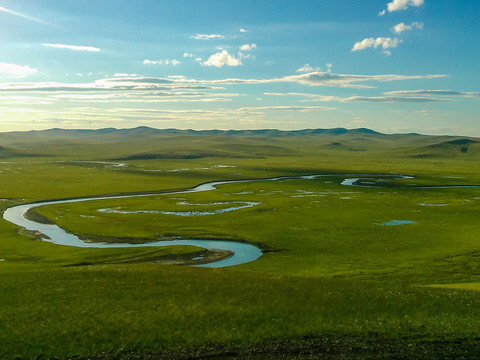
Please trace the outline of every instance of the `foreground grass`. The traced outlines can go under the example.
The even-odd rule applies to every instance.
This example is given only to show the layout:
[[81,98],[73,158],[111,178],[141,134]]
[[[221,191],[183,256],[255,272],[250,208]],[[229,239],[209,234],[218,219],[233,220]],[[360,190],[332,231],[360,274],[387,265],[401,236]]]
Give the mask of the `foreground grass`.
[[[342,336],[375,333],[387,338],[406,337],[445,340],[472,338],[477,336],[480,330],[480,297],[476,292],[456,291],[334,279],[313,279],[265,276],[249,273],[150,265],[109,265],[24,273],[0,277],[0,299],[2,306],[1,358],[41,354],[45,357],[83,355],[105,352],[135,351],[150,352],[177,347],[226,344],[242,345],[270,340],[324,335]],[[48,276],[48,286],[44,280]]]

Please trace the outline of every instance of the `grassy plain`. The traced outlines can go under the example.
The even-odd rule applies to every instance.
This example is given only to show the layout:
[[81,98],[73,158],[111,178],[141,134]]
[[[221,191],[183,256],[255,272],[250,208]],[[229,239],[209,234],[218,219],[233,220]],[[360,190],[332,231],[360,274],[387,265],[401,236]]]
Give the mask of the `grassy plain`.
[[[365,131],[360,132],[293,135],[157,134],[139,128],[136,133],[81,134],[51,133],[17,134],[1,138],[5,150],[0,150],[1,208],[38,200],[186,188],[211,180],[264,178],[283,175],[326,174],[314,180],[291,180],[229,184],[208,192],[72,203],[38,208],[37,212],[65,229],[87,239],[142,241],[173,237],[217,238],[247,241],[266,250],[258,261],[230,268],[212,269],[144,263],[116,263],[126,259],[189,253],[198,248],[76,249],[38,241],[4,220],[0,221],[0,348],[0,358],[41,358],[159,353],[180,348],[259,346],[276,341],[329,338],[336,345],[354,337],[381,343],[406,338],[404,350],[421,356],[418,341],[464,348],[474,359],[480,332],[480,254],[480,188],[428,188],[432,185],[480,185],[480,143],[475,139],[371,134]],[[203,211],[219,209],[241,202],[259,202],[257,206],[221,214],[187,217],[161,213],[157,211]],[[372,187],[348,187],[339,184],[348,174],[377,174],[363,182]],[[393,180],[378,175],[390,173],[412,175],[415,179]],[[391,220],[409,220],[416,223],[396,226],[382,225]],[[346,350],[355,355],[362,351],[354,346]],[[111,209],[128,213],[107,213],[98,209]],[[70,266],[83,263],[95,265]]]

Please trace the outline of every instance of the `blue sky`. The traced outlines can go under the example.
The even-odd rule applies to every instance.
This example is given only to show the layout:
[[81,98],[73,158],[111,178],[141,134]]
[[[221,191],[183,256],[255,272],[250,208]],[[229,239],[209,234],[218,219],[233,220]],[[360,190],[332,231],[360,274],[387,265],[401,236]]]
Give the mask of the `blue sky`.
[[300,0],[294,1],[164,0],[0,0],[0,131],[58,128],[94,129],[107,127],[126,128],[144,125],[158,128],[229,129],[252,129],[265,128],[292,129],[341,127],[352,128],[365,127],[387,133],[410,132],[480,136],[480,66],[480,2],[476,0]]

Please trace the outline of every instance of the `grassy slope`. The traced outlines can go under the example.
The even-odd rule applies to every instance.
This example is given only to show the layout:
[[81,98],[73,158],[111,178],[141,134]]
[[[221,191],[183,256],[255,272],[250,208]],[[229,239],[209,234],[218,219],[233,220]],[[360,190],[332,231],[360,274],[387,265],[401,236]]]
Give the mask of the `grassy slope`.
[[[256,262],[233,268],[213,270],[151,264],[115,264],[65,268],[69,264],[144,256],[153,249],[73,249],[31,240],[3,220],[0,224],[0,304],[0,357],[68,356],[121,351],[157,352],[163,349],[210,344],[247,344],[275,339],[330,335],[343,336],[378,334],[383,338],[418,337],[444,341],[453,337],[474,340],[480,330],[479,295],[476,291],[479,281],[478,250],[480,189],[386,189],[348,188],[338,185],[341,178],[227,185],[214,192],[124,200],[111,200],[40,208],[40,212],[72,231],[81,235],[149,237],[168,235],[227,237],[258,243],[271,250]],[[55,142],[51,139],[8,143],[8,147],[22,153],[50,155],[44,158],[16,157],[2,164],[2,208],[27,201],[99,194],[181,188],[216,179],[252,178],[294,174],[329,173],[413,173],[417,179],[392,182],[396,184],[480,184],[480,158],[472,151],[462,152],[463,143],[445,145],[449,138],[360,134],[278,137],[244,136],[150,137],[140,143],[110,134],[106,145],[89,137]],[[129,209],[206,209],[210,206],[178,206],[178,198],[205,204],[222,201],[261,201],[257,207],[210,217],[181,218],[156,214],[118,215],[97,213],[97,208],[122,207]],[[392,219],[415,220],[418,224],[392,227],[376,225]],[[158,159],[112,160],[145,153],[161,155]],[[448,207],[425,207],[419,203],[448,203]],[[295,197],[300,190],[323,196]],[[203,158],[182,160],[182,156],[202,153]],[[105,161],[109,164],[77,162],[73,160]],[[447,285],[448,289],[421,286],[433,284]],[[192,248],[158,250],[185,252]],[[126,167],[113,166],[119,162],[127,163]],[[214,165],[237,166],[222,169]]]

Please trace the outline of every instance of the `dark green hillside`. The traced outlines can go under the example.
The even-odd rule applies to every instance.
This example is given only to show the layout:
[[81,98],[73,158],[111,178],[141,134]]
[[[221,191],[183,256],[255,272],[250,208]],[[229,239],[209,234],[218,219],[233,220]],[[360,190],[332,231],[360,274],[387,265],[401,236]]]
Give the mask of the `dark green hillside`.
[[422,157],[445,157],[449,158],[454,157],[476,157],[480,155],[480,141],[467,138],[457,138],[459,139],[450,140],[428,145],[417,149],[412,156],[421,158]]
[[31,153],[23,152],[18,149],[10,148],[11,147],[0,146],[0,158],[24,158],[39,157],[46,156],[40,153]]

